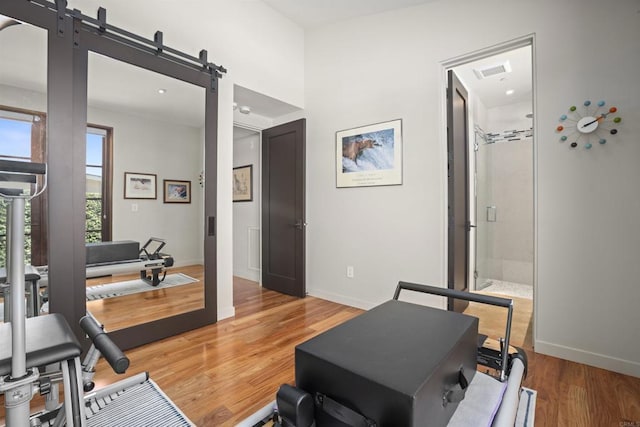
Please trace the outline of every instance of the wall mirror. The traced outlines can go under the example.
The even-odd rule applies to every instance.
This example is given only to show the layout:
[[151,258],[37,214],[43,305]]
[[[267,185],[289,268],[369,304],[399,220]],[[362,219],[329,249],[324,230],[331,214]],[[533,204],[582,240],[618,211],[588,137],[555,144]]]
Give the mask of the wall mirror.
[[[43,242],[37,246],[33,238],[27,239],[31,254],[28,262],[47,273],[49,308],[65,316],[80,340],[84,337],[76,323],[88,310],[104,324],[114,340],[123,350],[216,322],[217,315],[216,300],[216,209],[217,79],[225,70],[207,62],[205,50],[197,58],[160,44],[99,22],[76,11],[56,11],[53,2],[44,8],[30,2],[1,2],[0,14],[22,19],[23,23],[0,20],[0,107],[4,107],[0,117],[0,156],[49,163],[48,198],[42,198],[42,206],[31,205],[28,233],[41,235]],[[133,292],[86,292],[90,288],[138,280],[141,270],[126,272],[119,270],[86,279],[86,243],[132,241],[142,246],[151,237],[164,239],[163,252],[174,259],[164,281]],[[23,129],[23,144],[7,143],[21,125]],[[38,137],[44,141],[44,150],[37,143]],[[145,269],[145,277],[153,272]]]
[[[167,244],[160,251],[173,259],[173,266],[158,274],[158,284],[140,278],[139,263],[133,263],[127,272],[128,261],[116,263],[112,269],[102,264],[97,271],[110,274],[91,273],[87,281],[87,308],[109,331],[113,331],[204,308],[203,234],[204,208],[203,204],[204,192],[199,183],[199,176],[204,167],[205,88],[89,51],[88,55],[87,78],[87,121],[89,125],[87,136],[87,242],[114,241],[134,241],[141,248],[150,237],[158,237]],[[151,268],[143,274],[152,277]]]
[[[47,80],[47,30],[0,14],[0,159],[37,162],[46,162]],[[25,262],[30,265],[43,265],[47,263],[47,197],[46,193],[25,204]],[[0,282],[4,283],[6,275],[6,202],[0,199]],[[32,315],[34,310],[38,310],[37,287],[27,286],[28,298],[27,312]],[[0,290],[0,323],[9,319],[9,312],[4,310],[4,292]]]

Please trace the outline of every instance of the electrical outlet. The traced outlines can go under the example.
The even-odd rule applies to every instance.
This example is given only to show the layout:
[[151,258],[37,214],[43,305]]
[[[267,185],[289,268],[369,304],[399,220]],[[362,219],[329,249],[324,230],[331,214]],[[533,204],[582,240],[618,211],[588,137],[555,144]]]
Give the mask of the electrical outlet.
[[354,267],[352,266],[347,266],[346,273],[346,274],[348,278],[353,278],[354,276]]
[[137,212],[138,210],[138,204],[136,203],[132,203],[131,207],[131,211],[133,212]]

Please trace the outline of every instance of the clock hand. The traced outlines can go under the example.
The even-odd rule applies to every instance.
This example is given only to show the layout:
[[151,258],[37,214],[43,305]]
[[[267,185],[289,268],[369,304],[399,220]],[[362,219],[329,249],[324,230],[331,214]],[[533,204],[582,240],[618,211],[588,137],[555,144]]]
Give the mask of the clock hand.
[[608,113],[601,113],[601,115],[588,123],[585,124],[580,127],[584,128],[587,127],[596,122],[600,122],[602,120],[606,119],[609,113],[611,112],[606,112]]
[[609,113],[602,113],[600,116],[589,122],[581,126],[581,128],[583,128],[587,127],[596,122],[599,122],[605,119]]
[[581,126],[583,128],[587,127],[594,123],[599,121],[602,118],[600,117],[597,118]]

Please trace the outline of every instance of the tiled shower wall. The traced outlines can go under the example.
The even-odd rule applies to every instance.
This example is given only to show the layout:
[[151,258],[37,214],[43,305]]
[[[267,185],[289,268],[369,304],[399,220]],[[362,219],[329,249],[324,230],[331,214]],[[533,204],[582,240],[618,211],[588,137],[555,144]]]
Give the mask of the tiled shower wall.
[[[478,283],[480,287],[487,279],[491,279],[533,285],[533,143],[531,137],[523,137],[519,140],[513,141],[504,140],[489,144],[481,143],[477,154],[477,259]],[[531,128],[531,120],[525,117],[530,107],[526,104],[514,109],[514,105],[508,107],[508,114],[500,108],[490,109],[487,133],[501,133],[507,130],[517,129],[522,130]],[[488,215],[487,207],[495,207]],[[494,213],[495,221],[491,221]],[[492,120],[491,116],[498,117]]]

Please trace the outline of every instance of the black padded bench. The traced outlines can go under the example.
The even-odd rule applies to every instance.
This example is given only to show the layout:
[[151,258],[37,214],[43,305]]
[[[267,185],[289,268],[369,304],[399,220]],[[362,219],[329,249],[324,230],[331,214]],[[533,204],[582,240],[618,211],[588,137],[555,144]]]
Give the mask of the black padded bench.
[[[43,366],[79,357],[82,350],[78,341],[63,316],[59,314],[50,314],[26,319],[26,368]],[[0,327],[0,376],[8,375],[11,371],[12,348],[11,341],[11,323],[2,323]]]

